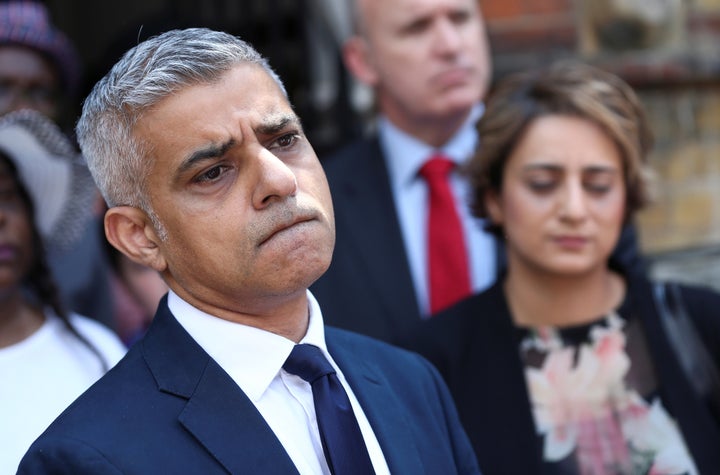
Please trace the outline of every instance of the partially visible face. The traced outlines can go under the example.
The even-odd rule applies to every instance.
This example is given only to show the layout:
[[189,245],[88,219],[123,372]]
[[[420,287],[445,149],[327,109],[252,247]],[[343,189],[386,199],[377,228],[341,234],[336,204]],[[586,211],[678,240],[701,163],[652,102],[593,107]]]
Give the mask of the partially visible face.
[[376,76],[373,82],[384,110],[390,116],[420,118],[426,120],[441,120],[449,116],[468,113],[471,107],[483,98],[491,75],[490,54],[483,20],[476,0],[359,0],[366,19],[363,26],[367,39],[369,62]]
[[187,87],[161,101],[141,118],[135,129],[135,136],[153,148],[147,185],[151,205],[168,236],[158,244],[164,262],[158,266],[170,288],[191,303],[211,313],[218,310],[250,312],[272,302],[298,296],[328,268],[334,244],[334,221],[328,185],[319,161],[304,134],[299,120],[279,87],[261,67],[245,64],[231,69],[217,83]]
[[4,159],[0,159],[0,295],[6,292],[16,292],[29,271],[34,258],[32,242],[33,238],[32,225],[28,209],[21,196],[18,186],[8,165]]
[[161,298],[168,290],[167,286],[157,271],[149,267],[133,261],[122,254],[118,256],[118,262],[119,272],[122,278],[130,292],[141,306],[146,314],[151,316],[155,314],[159,302]]
[[545,273],[560,275],[582,274],[606,267],[608,259],[617,242],[624,221],[626,196],[621,155],[617,146],[601,128],[589,121],[571,116],[552,115],[534,119],[505,165],[502,187],[498,195],[489,192],[487,204],[491,219],[502,226],[507,242],[510,273],[514,266],[523,266]]
[[0,114],[22,109],[33,109],[53,119],[57,119],[59,78],[55,69],[48,59],[33,50],[21,46],[3,45],[0,49]]

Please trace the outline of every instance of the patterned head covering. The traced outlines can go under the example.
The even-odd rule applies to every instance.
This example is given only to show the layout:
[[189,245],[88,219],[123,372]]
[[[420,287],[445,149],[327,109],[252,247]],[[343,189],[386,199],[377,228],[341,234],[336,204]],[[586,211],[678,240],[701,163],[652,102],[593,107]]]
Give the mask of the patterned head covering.
[[71,42],[64,34],[51,24],[47,9],[44,4],[35,1],[11,0],[0,2],[0,45],[20,45],[36,50],[48,57],[57,67],[64,85],[69,93],[73,94],[78,91],[81,71],[81,64],[79,56]]
[[30,110],[20,110],[0,117],[0,151],[4,152],[13,162],[34,204],[36,225],[48,249],[67,249],[81,237],[92,216],[92,208],[98,195],[94,183],[83,159],[67,137],[54,122],[37,112]]

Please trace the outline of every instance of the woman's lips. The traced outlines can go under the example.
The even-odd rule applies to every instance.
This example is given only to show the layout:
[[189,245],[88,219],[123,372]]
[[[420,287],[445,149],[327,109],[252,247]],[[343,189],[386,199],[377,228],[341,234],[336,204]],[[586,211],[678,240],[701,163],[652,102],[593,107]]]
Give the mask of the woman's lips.
[[589,242],[588,238],[581,236],[557,236],[552,240],[561,247],[566,249],[570,249],[574,250],[583,248]]
[[6,244],[4,245],[0,245],[0,262],[4,262],[16,259],[18,254],[18,250],[16,246]]

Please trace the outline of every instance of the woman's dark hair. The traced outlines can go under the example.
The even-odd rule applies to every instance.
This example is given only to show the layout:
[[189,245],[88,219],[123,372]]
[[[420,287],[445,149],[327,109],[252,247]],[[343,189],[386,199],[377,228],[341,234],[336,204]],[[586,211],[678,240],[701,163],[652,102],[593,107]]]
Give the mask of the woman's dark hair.
[[61,302],[60,295],[47,260],[47,255],[43,241],[35,222],[35,207],[32,199],[20,177],[15,165],[8,155],[0,150],[0,160],[7,164],[8,170],[17,187],[19,195],[26,209],[31,228],[32,242],[32,258],[30,267],[23,281],[24,288],[32,294],[42,306],[49,306],[63,323],[67,330],[91,351],[99,360],[104,372],[109,369],[108,363],[97,348],[83,335],[77,329],[70,320],[67,312]]

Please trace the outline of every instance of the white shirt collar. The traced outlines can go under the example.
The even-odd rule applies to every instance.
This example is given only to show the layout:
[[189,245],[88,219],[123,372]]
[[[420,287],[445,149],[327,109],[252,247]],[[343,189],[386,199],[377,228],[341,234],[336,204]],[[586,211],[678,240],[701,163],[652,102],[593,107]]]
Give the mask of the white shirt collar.
[[[257,328],[225,320],[206,313],[189,304],[171,290],[168,296],[168,307],[180,324],[203,349],[224,369],[254,403],[259,400],[279,371],[295,345],[293,341],[279,335]],[[318,346],[333,364],[325,344],[323,319],[319,305],[308,289],[309,326],[306,334],[300,342]]]
[[[380,144],[383,150],[393,188],[400,189],[416,179],[420,169],[428,158],[438,150],[399,129],[384,116],[378,118],[378,133]],[[476,122],[484,111],[483,103],[478,103],[472,110],[467,119],[459,130],[439,150],[458,164],[462,164],[472,156],[477,144],[477,133],[475,127]]]

